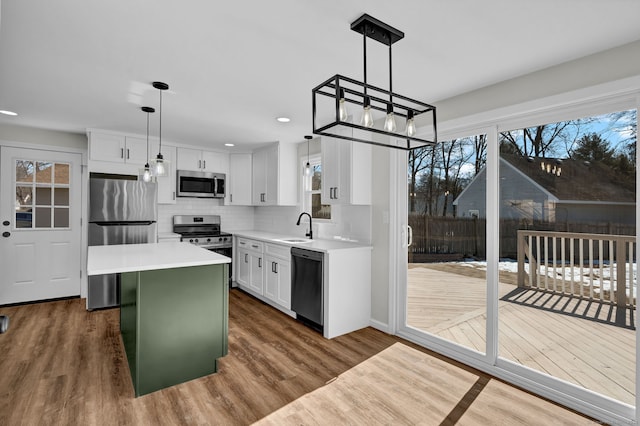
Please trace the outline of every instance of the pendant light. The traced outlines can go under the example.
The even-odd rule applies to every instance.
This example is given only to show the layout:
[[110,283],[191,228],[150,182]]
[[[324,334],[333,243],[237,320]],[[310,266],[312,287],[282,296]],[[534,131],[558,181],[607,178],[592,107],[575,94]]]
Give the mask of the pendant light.
[[[337,74],[312,88],[312,128],[313,134],[408,151],[436,145],[437,141],[436,106],[393,92],[392,65],[392,45],[404,38],[403,32],[367,14],[364,14],[351,23],[350,29],[362,36],[363,64],[363,81]],[[388,56],[389,88],[385,89],[369,84],[367,71],[367,61],[368,40],[376,41],[388,48]],[[361,116],[354,120],[350,120],[346,107],[347,103],[361,108]],[[417,137],[415,120],[419,117],[428,137]],[[384,118],[378,126],[377,117]],[[331,102],[321,101],[328,98]],[[389,136],[381,139],[380,135]],[[356,115],[352,109],[352,116]]]
[[309,135],[306,135],[305,138],[307,141],[307,147],[308,155],[307,162],[304,169],[304,176],[308,176],[307,177],[311,176],[311,170],[309,148],[310,141],[313,137]]
[[140,109],[147,114],[147,118],[146,141],[146,155],[147,161],[143,169],[140,170],[140,178],[145,182],[150,182],[152,178],[152,174],[148,160],[149,156],[149,121],[150,113],[154,113],[155,109],[151,107],[144,106]]
[[161,152],[162,134],[162,91],[170,89],[167,83],[157,81],[152,83],[153,87],[160,91],[159,114],[159,151],[155,159],[152,163],[152,172],[154,176],[167,176],[169,166],[168,161],[165,160]]
[[311,191],[312,187],[312,168],[310,164],[310,141],[313,137],[309,135],[303,136],[307,141],[307,162],[304,168],[303,173],[303,186],[306,191]]

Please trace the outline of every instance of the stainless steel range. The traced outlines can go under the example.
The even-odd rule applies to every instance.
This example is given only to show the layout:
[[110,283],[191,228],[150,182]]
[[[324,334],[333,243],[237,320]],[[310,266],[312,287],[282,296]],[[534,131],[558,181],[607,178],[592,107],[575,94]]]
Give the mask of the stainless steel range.
[[[173,218],[173,232],[181,235],[181,241],[185,241],[228,257],[232,259],[232,234],[221,232],[221,223],[219,215],[175,215]],[[229,268],[229,284],[231,287],[231,274],[232,266],[230,263]]]

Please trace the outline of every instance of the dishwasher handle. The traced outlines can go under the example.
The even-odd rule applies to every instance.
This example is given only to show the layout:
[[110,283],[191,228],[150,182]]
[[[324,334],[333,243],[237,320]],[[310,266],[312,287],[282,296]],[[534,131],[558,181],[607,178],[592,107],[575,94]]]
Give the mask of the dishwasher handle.
[[296,247],[292,247],[291,252],[291,256],[300,257],[311,260],[318,261],[323,261],[324,257],[323,252],[314,251],[312,250],[301,249]]

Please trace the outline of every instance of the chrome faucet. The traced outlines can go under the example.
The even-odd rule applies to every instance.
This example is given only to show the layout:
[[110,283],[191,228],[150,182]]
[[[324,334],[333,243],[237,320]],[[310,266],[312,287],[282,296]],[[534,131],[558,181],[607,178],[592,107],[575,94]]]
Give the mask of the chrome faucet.
[[312,218],[310,214],[306,212],[304,212],[299,215],[296,225],[300,226],[300,221],[303,215],[307,215],[309,218],[309,232],[305,234],[309,239],[313,239],[312,230]]

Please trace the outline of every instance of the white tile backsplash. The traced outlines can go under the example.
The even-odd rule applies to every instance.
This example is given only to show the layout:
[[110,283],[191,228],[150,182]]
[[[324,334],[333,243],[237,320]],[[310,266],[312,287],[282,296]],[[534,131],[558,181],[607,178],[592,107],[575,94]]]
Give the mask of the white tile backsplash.
[[[191,198],[178,198],[175,205],[158,205],[158,233],[172,232],[172,219],[174,215],[199,215],[212,214],[221,216],[222,231],[233,233],[236,230],[255,230],[275,233],[303,238],[308,230],[308,219],[306,215],[301,221],[300,227],[295,224],[300,213],[299,206],[268,206],[262,207],[240,206],[224,206],[222,200]],[[313,220],[313,227],[314,238],[332,239],[337,238],[346,238],[365,243],[371,243],[371,206],[362,206],[345,205],[332,207],[332,221]]]
[[[332,239],[337,238],[346,238],[365,243],[371,243],[371,206],[358,206],[346,205],[344,206],[332,206],[332,220],[328,221],[314,220],[313,225],[314,238]],[[271,207],[256,207],[254,222],[255,230],[278,233],[293,236],[304,237],[308,229],[308,217],[303,217],[300,226],[295,226],[300,212],[299,207],[283,207],[273,206]]]
[[221,216],[221,229],[226,232],[231,232],[235,230],[254,229],[254,207],[248,206],[224,206],[222,200],[193,198],[177,198],[176,204],[168,205],[158,205],[158,233],[172,232],[172,221],[174,215],[203,215],[208,214]]

